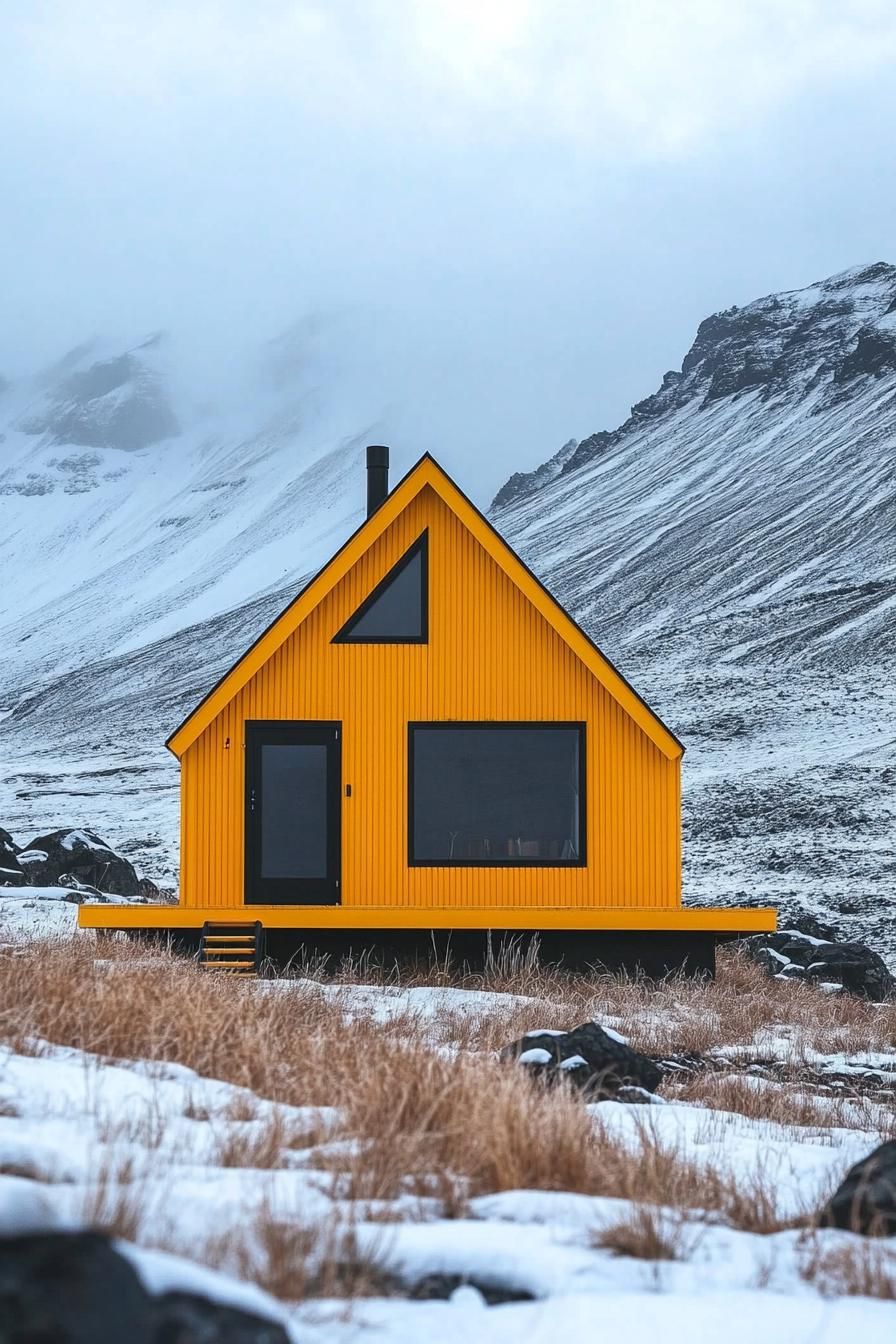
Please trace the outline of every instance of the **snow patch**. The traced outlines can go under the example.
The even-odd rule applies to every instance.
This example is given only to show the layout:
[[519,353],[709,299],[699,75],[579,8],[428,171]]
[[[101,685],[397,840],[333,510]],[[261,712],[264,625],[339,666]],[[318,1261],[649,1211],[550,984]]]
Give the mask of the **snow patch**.
[[543,1048],[532,1048],[521,1053],[517,1058],[517,1062],[524,1065],[528,1065],[541,1066],[550,1064],[553,1061],[550,1052]]

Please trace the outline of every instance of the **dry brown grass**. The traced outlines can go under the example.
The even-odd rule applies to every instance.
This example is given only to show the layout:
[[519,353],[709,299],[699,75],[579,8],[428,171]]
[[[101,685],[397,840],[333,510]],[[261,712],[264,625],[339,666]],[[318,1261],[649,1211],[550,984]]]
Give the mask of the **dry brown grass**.
[[[580,1104],[524,1085],[517,1072],[497,1069],[485,1052],[536,1026],[568,1027],[590,1016],[619,1023],[637,1047],[681,1051],[752,1040],[757,1030],[786,1021],[826,1048],[885,1049],[896,1041],[896,1011],[775,982],[731,952],[722,957],[719,979],[709,985],[673,979],[659,986],[620,978],[570,975],[525,958],[495,959],[483,974],[463,980],[465,987],[507,991],[535,1000],[473,1014],[447,1010],[435,1026],[436,1035],[462,1053],[451,1059],[431,1049],[434,1025],[405,1013],[384,1024],[356,1014],[346,1019],[347,1001],[315,985],[239,983],[198,973],[194,964],[159,951],[110,942],[98,967],[91,939],[77,939],[0,954],[0,1036],[18,1049],[34,1050],[36,1037],[112,1057],[175,1061],[280,1104],[342,1106],[349,1132],[373,1139],[361,1179],[371,1198],[397,1187],[389,1163],[436,1180],[447,1170],[465,1172],[474,1188],[503,1189],[526,1181],[550,1188],[587,1189],[578,1154],[588,1132]],[[852,1128],[859,1102],[816,1097],[794,1088],[758,1087],[731,1073],[710,1073],[667,1085],[676,1098],[787,1124],[830,1125],[848,1112]],[[276,1119],[246,1134],[227,1135],[226,1143],[246,1150],[231,1157],[241,1164],[252,1146],[259,1165],[274,1163],[276,1150],[292,1145]],[[257,1104],[249,1095],[236,1098],[225,1120],[254,1122]],[[880,1108],[864,1102],[870,1130],[880,1124]],[[347,979],[354,973],[373,979],[371,966],[340,968]],[[541,1171],[537,1150],[551,1152],[551,1171]],[[449,971],[435,968],[428,981],[448,983]],[[525,1142],[527,1130],[544,1136],[538,1145]]]
[[808,1091],[803,1087],[738,1073],[709,1072],[697,1074],[682,1082],[669,1082],[663,1092],[669,1098],[713,1109],[732,1112],[774,1124],[803,1127],[822,1131],[840,1127],[863,1130],[886,1137],[896,1137],[896,1111],[891,1102],[875,1100],[874,1094],[852,1096],[842,1093]]
[[628,1214],[615,1223],[595,1230],[590,1240],[594,1248],[608,1251],[614,1255],[651,1261],[675,1261],[687,1258],[687,1247],[684,1240],[685,1228],[684,1220],[679,1218],[674,1222],[662,1217],[657,1208],[646,1205],[635,1205]]
[[818,1236],[807,1240],[800,1271],[801,1277],[826,1297],[859,1296],[896,1302],[896,1254],[885,1247],[858,1237],[838,1241],[836,1245],[825,1244]]
[[[774,1184],[761,1170],[746,1178],[708,1160],[698,1162],[688,1157],[674,1144],[658,1135],[646,1117],[638,1123],[637,1142],[630,1145],[609,1134],[599,1119],[595,1122],[596,1142],[595,1178],[590,1193],[627,1199],[636,1204],[659,1205],[671,1209],[697,1211],[738,1230],[765,1235],[806,1224],[812,1211],[808,1205],[798,1216],[781,1216]],[[708,1145],[713,1139],[712,1127],[701,1137]]]
[[381,1027],[365,1019],[346,1024],[341,1009],[316,992],[263,992],[266,986],[200,974],[193,963],[155,951],[115,943],[104,951],[104,965],[96,968],[90,939],[35,945],[24,955],[0,955],[0,1038],[25,1054],[35,1050],[35,1037],[118,1060],[139,1059],[176,1062],[284,1104],[340,1104],[359,1063],[382,1042],[402,1036],[406,1024]]
[[223,1112],[224,1123],[213,1117],[211,1122],[220,1132],[213,1159],[216,1165],[223,1167],[261,1170],[281,1168],[284,1164],[284,1154],[289,1150],[309,1148],[324,1142],[329,1137],[331,1127],[323,1124],[309,1127],[308,1123],[294,1121],[275,1106],[259,1118],[235,1119],[227,1111]]
[[113,1153],[104,1154],[87,1187],[80,1216],[86,1226],[133,1242],[138,1241],[147,1211],[144,1182],[132,1157],[119,1158]]
[[[28,1034],[118,1057],[173,1059],[271,1096],[272,1079],[280,1075],[279,1094],[300,1076],[304,1101],[320,1102],[329,1074],[338,1079],[340,1058],[325,1070],[314,1056],[314,1036],[339,1020],[347,1060],[371,1037],[400,1039],[420,1035],[420,1025],[411,1013],[379,1027],[362,1018],[345,1025],[340,1000],[309,983],[290,991],[259,993],[257,985],[197,974],[194,964],[159,951],[117,942],[109,943],[97,968],[92,940],[84,938],[0,954],[0,1035],[20,1048]],[[787,1022],[807,1049],[849,1052],[896,1049],[896,1005],[874,1005],[846,996],[825,996],[807,984],[776,982],[734,952],[721,952],[718,979],[709,983],[673,978],[658,984],[617,976],[569,973],[524,959],[496,961],[482,973],[457,976],[438,966],[413,973],[384,972],[371,963],[341,965],[339,981],[412,986],[418,984],[498,991],[533,1000],[472,1014],[450,1009],[427,1028],[445,1043],[464,1049],[492,1049],[527,1030],[547,1026],[564,1029],[590,1018],[614,1021],[636,1048],[652,1053],[707,1051],[723,1045],[752,1044],[757,1033]],[[307,1095],[314,1074],[322,1082],[314,1096]],[[304,968],[323,979],[317,965]]]
[[[406,1012],[385,1023],[345,1011],[349,1002],[323,986],[245,983],[199,973],[194,964],[159,952],[111,942],[98,967],[92,942],[85,938],[0,955],[0,1038],[19,1049],[37,1050],[41,1039],[113,1058],[173,1061],[249,1090],[218,1115],[188,1101],[184,1114],[217,1130],[219,1165],[275,1170],[291,1148],[323,1144],[313,1161],[331,1177],[334,1195],[347,1200],[389,1200],[401,1194],[436,1196],[447,1215],[460,1216],[472,1195],[514,1189],[558,1190],[631,1199],[639,1211],[605,1243],[618,1253],[660,1259],[661,1226],[653,1207],[693,1211],[744,1230],[769,1234],[806,1220],[780,1217],[771,1183],[760,1176],[736,1182],[730,1171],[693,1160],[658,1138],[645,1107],[635,1143],[624,1144],[566,1089],[548,1091],[516,1066],[498,1064],[491,1050],[531,1028],[572,1026],[590,1017],[615,1022],[634,1044],[651,1052],[695,1050],[752,1040],[756,1032],[786,1020],[820,1048],[884,1049],[896,1041],[896,1010],[823,995],[805,986],[779,985],[733,954],[723,958],[718,981],[707,985],[673,979],[657,987],[626,979],[564,974],[525,959],[494,961],[481,976],[465,976],[463,988],[505,990],[525,1000],[472,1015],[450,1009],[438,1022],[437,1036],[454,1050],[433,1049],[434,1025]],[[374,1257],[361,1249],[344,1224],[309,1233],[263,1210],[250,1231],[229,1232],[205,1253],[211,1263],[230,1263],[282,1296],[351,1295],[384,1280]],[[670,1085],[675,1096],[706,1106],[709,1127],[714,1109],[732,1110],[773,1123],[823,1125],[834,1109],[787,1089],[757,1088],[742,1078],[713,1073]],[[87,1220],[126,1236],[138,1235],[143,1192],[134,1174],[110,1169],[93,1183]],[[150,1149],[162,1146],[163,1121],[151,1111],[101,1123],[100,1138],[112,1152],[118,1139]],[[342,1117],[337,1135],[293,1124],[281,1108],[293,1105],[336,1106]],[[341,968],[343,977],[376,980],[371,967]],[[306,1238],[332,1238],[326,1254],[307,1251]],[[445,968],[429,973],[424,983],[456,983]]]
[[[511,1189],[557,1190],[627,1199],[639,1204],[698,1211],[740,1230],[768,1234],[806,1223],[813,1210],[808,1205],[799,1217],[783,1217],[778,1207],[774,1183],[761,1175],[737,1179],[729,1169],[691,1160],[655,1130],[648,1111],[638,1117],[634,1141],[626,1142],[582,1106],[581,1099],[570,1089],[548,1090],[514,1069],[475,1057],[449,1061],[434,1055],[408,1061],[407,1051],[394,1051],[388,1067],[367,1078],[346,1109],[346,1132],[365,1138],[349,1161],[340,1156],[338,1194],[351,1199],[392,1199],[400,1194],[433,1195],[451,1201],[447,1191],[461,1192],[461,1198]],[[714,1136],[712,1115],[708,1115],[705,1139],[711,1145]]]
[[[368,983],[409,987],[419,984],[515,994],[535,1001],[488,1014],[474,1022],[462,1014],[446,1014],[442,1039],[467,1048],[489,1049],[505,1042],[510,1035],[545,1026],[566,1029],[588,1019],[613,1020],[635,1048],[648,1053],[707,1052],[721,1045],[750,1044],[759,1032],[777,1027],[782,1021],[797,1029],[803,1048],[828,1053],[896,1049],[896,1003],[877,1005],[846,995],[825,995],[808,983],[775,981],[734,949],[719,950],[717,979],[707,982],[674,975],[659,983],[639,977],[597,972],[571,972],[539,963],[534,955],[514,956],[512,950],[489,961],[481,972],[471,973],[452,966],[384,969],[371,960],[342,963],[332,969],[332,978],[341,983]],[[295,973],[323,981],[328,978],[323,962],[294,967]]]
[[227,1231],[203,1247],[203,1260],[242,1278],[250,1280],[277,1298],[291,1303],[316,1298],[351,1300],[367,1296],[390,1296],[398,1290],[397,1279],[384,1267],[382,1246],[362,1244],[353,1223],[338,1216],[310,1226],[294,1221],[287,1221],[264,1203],[246,1225]]
[[8,1176],[45,1183],[52,1181],[54,1177],[45,1169],[37,1164],[27,1160],[19,1161],[9,1160],[0,1162],[0,1176]]
[[463,1195],[519,1188],[589,1191],[593,1180],[594,1148],[591,1122],[579,1099],[566,1090],[551,1093],[511,1066],[498,1067],[492,1059],[465,1055],[452,1060],[426,1050],[410,1053],[406,1048],[394,1046],[380,1053],[374,1069],[359,1076],[355,1092],[345,1100],[345,1132],[364,1136],[366,1142],[348,1168],[348,1198],[389,1199],[403,1192],[449,1198],[448,1189],[462,1190]]

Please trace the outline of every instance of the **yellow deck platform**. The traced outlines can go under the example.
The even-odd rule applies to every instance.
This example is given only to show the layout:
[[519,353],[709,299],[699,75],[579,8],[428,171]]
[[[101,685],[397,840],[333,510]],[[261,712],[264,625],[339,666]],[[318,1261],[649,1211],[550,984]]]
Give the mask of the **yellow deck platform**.
[[191,907],[156,905],[80,905],[78,927],[102,930],[153,930],[168,931],[200,929],[207,921],[228,922],[261,921],[265,928],[297,930],[566,930],[748,934],[775,931],[777,914],[774,908],[714,908],[642,909],[620,908],[587,909],[555,908],[432,908],[381,906],[285,906]]

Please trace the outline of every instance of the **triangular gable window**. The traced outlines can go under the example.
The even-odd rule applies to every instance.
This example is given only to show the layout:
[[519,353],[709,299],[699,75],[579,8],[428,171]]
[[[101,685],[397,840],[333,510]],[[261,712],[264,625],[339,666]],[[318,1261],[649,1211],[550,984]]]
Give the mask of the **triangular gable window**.
[[333,642],[378,643],[427,643],[428,634],[427,534],[425,530],[415,543],[389,571],[334,637]]

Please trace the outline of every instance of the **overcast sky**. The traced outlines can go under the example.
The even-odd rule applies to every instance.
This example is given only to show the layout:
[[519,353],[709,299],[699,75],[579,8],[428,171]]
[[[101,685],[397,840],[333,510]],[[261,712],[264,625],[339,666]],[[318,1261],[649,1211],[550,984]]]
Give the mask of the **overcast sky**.
[[896,3],[892,0],[250,0],[0,0],[0,260],[4,317],[0,339],[0,371],[19,374],[93,333],[171,330],[199,387],[263,340],[312,315],[322,332],[335,392],[365,422],[381,418],[402,459],[434,450],[482,499],[513,469],[535,465],[567,439],[616,425],[685,355],[698,321],[710,312],[866,262],[896,259]]

